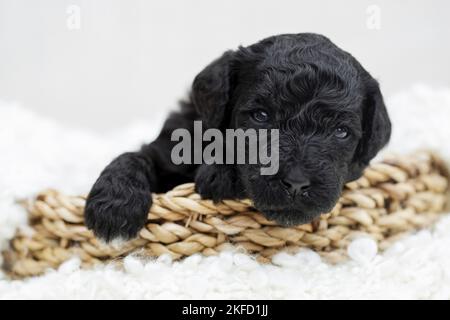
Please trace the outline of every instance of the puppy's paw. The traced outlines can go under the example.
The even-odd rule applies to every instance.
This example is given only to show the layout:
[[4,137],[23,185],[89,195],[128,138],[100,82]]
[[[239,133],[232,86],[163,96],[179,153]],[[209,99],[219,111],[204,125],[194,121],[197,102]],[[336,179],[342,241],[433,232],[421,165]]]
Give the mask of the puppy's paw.
[[196,174],[195,183],[196,192],[206,199],[212,199],[215,203],[225,199],[234,199],[243,198],[243,188],[234,168],[230,166],[222,165],[204,165],[206,164],[200,166]]
[[152,203],[151,194],[149,187],[136,181],[136,177],[118,175],[113,171],[105,171],[96,182],[91,191],[86,202],[85,213],[85,222],[88,228],[94,231],[95,236],[107,242],[116,239],[128,240],[137,236],[140,229],[144,227],[150,207]]

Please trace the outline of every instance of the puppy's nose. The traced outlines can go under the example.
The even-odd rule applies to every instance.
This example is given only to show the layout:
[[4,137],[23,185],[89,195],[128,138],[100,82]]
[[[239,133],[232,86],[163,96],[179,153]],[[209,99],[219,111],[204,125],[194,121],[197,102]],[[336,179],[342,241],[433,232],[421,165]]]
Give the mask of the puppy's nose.
[[287,177],[282,180],[282,182],[287,189],[291,195],[302,194],[300,195],[305,195],[310,186],[310,180],[307,178],[303,176],[296,175],[292,175]]

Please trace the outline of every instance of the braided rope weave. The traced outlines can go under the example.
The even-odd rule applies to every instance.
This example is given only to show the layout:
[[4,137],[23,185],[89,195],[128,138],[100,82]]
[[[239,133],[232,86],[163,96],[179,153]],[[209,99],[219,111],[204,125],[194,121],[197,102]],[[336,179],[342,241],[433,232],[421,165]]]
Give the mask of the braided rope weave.
[[216,204],[209,200],[203,200],[196,194],[192,183],[181,185],[166,193],[153,195],[153,205],[149,213],[147,226],[141,230],[137,239],[127,242],[119,248],[99,242],[83,224],[83,212],[85,197],[68,196],[51,189],[39,194],[35,201],[26,202],[30,220],[30,227],[19,229],[11,242],[11,249],[3,253],[6,269],[12,277],[22,277],[42,274],[47,268],[55,268],[74,255],[78,255],[85,267],[104,261],[111,261],[137,250],[146,257],[170,254],[174,259],[198,253],[213,255],[231,246],[242,248],[247,252],[255,253],[260,260],[268,261],[271,256],[281,250],[294,252],[303,247],[312,248],[332,263],[346,259],[346,247],[353,238],[366,235],[378,241],[380,249],[384,249],[394,240],[406,232],[430,225],[445,208],[448,188],[448,173],[442,161],[432,152],[420,152],[410,156],[390,156],[381,162],[373,164],[365,170],[363,177],[346,185],[342,195],[334,209],[311,223],[294,227],[281,227],[266,219],[252,208],[250,200],[227,200]]

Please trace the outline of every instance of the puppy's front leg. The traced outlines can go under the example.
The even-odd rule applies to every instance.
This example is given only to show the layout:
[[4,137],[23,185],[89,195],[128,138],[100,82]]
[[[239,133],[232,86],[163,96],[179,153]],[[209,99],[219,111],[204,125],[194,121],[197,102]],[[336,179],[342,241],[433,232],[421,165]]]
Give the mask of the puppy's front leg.
[[244,189],[237,173],[235,166],[230,165],[216,164],[207,165],[203,164],[198,169],[195,179],[196,192],[206,199],[211,199],[216,202],[226,199],[239,199],[245,197],[244,193]]
[[144,146],[137,152],[123,154],[111,162],[104,170],[92,188],[87,200],[85,211],[85,222],[89,229],[93,230],[96,236],[107,241],[117,238],[130,239],[136,236],[147,220],[147,215],[152,203],[151,192],[164,192],[179,184],[193,181],[196,167],[192,165],[175,165],[171,159],[171,151],[176,143],[170,139],[174,129],[184,128],[192,132],[193,128],[193,121],[195,116],[190,105],[185,105],[180,112],[174,113],[167,119],[158,137],[152,142]]
[[154,173],[154,166],[151,158],[142,151],[138,152],[123,154],[111,162],[104,170],[92,188],[87,200],[85,211],[85,222],[88,228],[93,230],[96,236],[107,242],[118,237],[125,240],[135,237],[140,229],[143,227],[147,219],[147,214],[152,203],[151,194],[151,184],[155,183],[156,177]]

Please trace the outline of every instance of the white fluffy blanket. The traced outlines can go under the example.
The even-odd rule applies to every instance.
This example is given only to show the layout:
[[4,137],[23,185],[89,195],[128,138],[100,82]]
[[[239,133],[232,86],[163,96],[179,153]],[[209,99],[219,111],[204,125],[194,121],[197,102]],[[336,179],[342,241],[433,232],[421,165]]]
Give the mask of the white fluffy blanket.
[[[351,244],[351,261],[335,266],[327,265],[313,252],[305,251],[293,256],[279,254],[272,265],[260,265],[250,257],[234,252],[227,252],[217,257],[192,256],[180,262],[172,262],[169,257],[161,257],[155,260],[143,261],[130,256],[126,259],[124,271],[115,270],[109,266],[102,266],[92,270],[80,270],[78,260],[74,258],[55,271],[49,271],[46,275],[21,281],[9,281],[0,272],[0,298],[126,298],[198,298],[299,298],[303,299],[320,298],[450,298],[450,216],[445,216],[430,230],[423,230],[398,242],[386,252],[377,254],[370,250],[371,242],[357,241]],[[114,155],[136,148],[140,143],[153,138],[161,125],[162,114],[153,122],[136,123],[106,135],[102,135],[63,126],[13,103],[0,102],[0,246],[4,248],[18,225],[26,223],[25,211],[14,203],[16,199],[32,196],[43,188],[52,187],[71,193],[86,193],[101,169]],[[450,160],[450,89],[433,89],[426,86],[416,86],[387,99],[394,126],[393,138],[388,150],[404,153],[421,147],[434,148]]]

